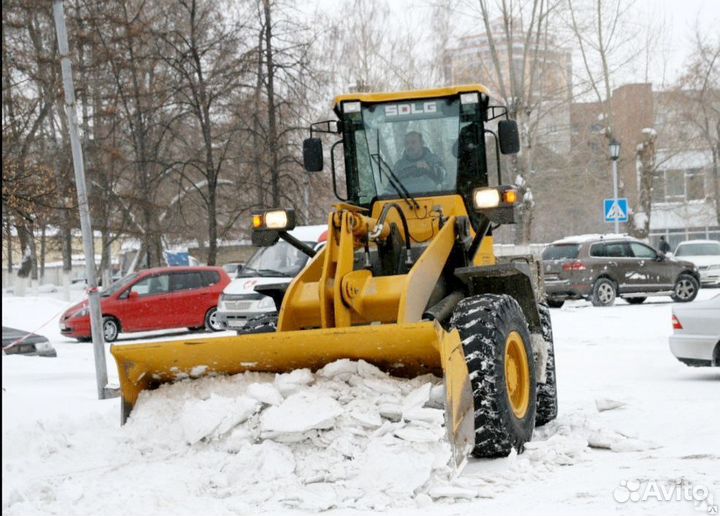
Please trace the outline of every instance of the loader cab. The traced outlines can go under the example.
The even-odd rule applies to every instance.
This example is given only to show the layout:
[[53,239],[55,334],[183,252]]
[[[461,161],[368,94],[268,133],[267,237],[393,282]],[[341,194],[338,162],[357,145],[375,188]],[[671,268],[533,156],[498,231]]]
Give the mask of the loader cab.
[[[488,121],[507,116],[504,107],[491,106],[487,90],[481,84],[457,87],[387,94],[361,93],[340,96],[335,99],[334,110],[338,118],[335,130],[331,129],[331,123],[325,122],[327,130],[319,128],[320,123],[311,128],[311,138],[304,143],[305,168],[310,171],[322,170],[322,146],[319,138],[312,138],[314,132],[337,132],[343,137],[331,147],[331,158],[336,196],[342,201],[372,210],[376,201],[399,199],[461,195],[468,213],[472,213],[472,193],[474,189],[489,186],[488,157],[494,155],[499,167],[499,153],[518,152],[517,129],[514,121],[501,120],[497,134],[489,129]],[[346,191],[339,193],[335,177],[336,147],[341,144],[343,151]],[[497,184],[503,183],[499,176]]]

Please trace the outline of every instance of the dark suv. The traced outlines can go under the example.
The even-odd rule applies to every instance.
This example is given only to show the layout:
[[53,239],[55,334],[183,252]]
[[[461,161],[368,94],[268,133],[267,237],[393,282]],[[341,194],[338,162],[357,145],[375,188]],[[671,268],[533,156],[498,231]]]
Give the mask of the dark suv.
[[584,235],[564,238],[549,245],[542,254],[545,283],[549,306],[561,307],[566,299],[588,299],[596,306],[611,306],[618,296],[633,304],[640,304],[650,295],[670,295],[674,301],[689,302],[695,298],[700,287],[698,270],[691,262],[670,259],[643,242],[631,237],[623,236]]

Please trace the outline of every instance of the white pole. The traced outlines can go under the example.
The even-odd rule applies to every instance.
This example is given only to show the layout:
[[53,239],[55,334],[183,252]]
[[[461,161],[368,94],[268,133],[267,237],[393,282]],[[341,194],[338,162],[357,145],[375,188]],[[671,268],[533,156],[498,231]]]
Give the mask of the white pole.
[[[612,159],[613,188],[614,206],[617,206],[618,200],[618,188],[617,165],[617,159]],[[619,221],[616,215],[614,221],[614,230],[615,234],[619,234]]]
[[95,265],[93,236],[86,188],[82,150],[79,137],[73,80],[69,55],[69,48],[62,0],[53,0],[53,12],[56,29],[63,81],[65,98],[65,108],[68,120],[76,186],[77,192],[87,280],[88,284],[89,311],[94,353],[98,399],[106,399],[107,373],[105,355],[102,318]]

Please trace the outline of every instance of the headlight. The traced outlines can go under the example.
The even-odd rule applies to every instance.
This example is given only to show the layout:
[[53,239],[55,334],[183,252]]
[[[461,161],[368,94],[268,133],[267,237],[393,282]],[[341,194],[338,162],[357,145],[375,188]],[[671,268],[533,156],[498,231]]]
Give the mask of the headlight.
[[252,215],[252,228],[256,231],[270,230],[283,231],[288,231],[294,229],[295,225],[295,214],[294,210],[272,210],[260,213],[256,213]]
[[475,209],[482,209],[493,208],[499,206],[501,198],[498,190],[494,188],[482,188],[474,190],[473,194],[473,201]]
[[512,186],[503,185],[495,188],[489,187],[478,188],[473,191],[472,199],[475,209],[480,210],[511,206],[515,205],[519,199],[518,191]]
[[86,316],[90,313],[89,312],[88,308],[84,308],[79,311],[75,313],[72,317],[73,318],[85,317]]
[[258,309],[268,310],[269,309],[276,309],[275,304],[272,298],[268,296],[265,296],[258,304]]

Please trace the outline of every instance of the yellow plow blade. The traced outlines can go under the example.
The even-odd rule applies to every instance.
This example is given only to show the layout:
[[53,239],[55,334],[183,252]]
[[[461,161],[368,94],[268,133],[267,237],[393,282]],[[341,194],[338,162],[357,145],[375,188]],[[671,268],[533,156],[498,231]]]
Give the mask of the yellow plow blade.
[[141,391],[184,378],[215,374],[231,375],[247,371],[280,373],[307,367],[314,371],[338,359],[366,360],[394,376],[412,377],[428,373],[444,376],[446,392],[446,424],[448,435],[454,448],[456,464],[460,465],[474,444],[474,423],[472,396],[466,363],[457,331],[447,332],[435,321],[408,324],[391,324],[253,334],[247,335],[112,346],[111,351],[117,363],[122,397],[122,417],[123,423],[135,404]]

